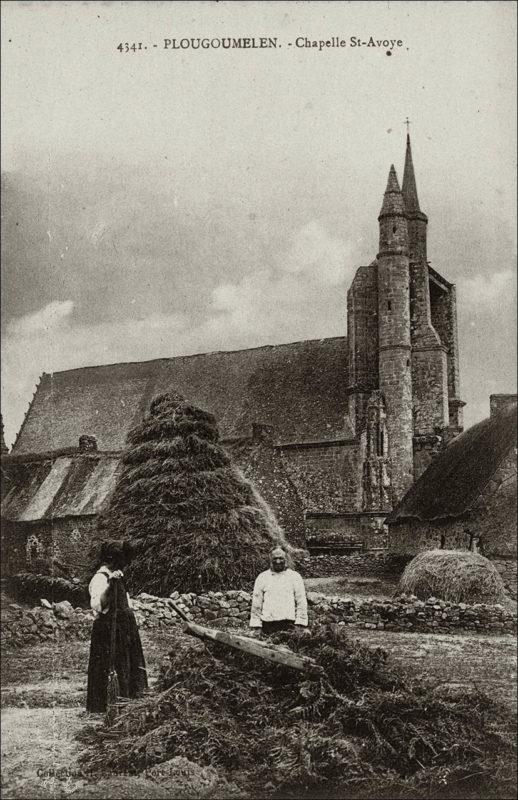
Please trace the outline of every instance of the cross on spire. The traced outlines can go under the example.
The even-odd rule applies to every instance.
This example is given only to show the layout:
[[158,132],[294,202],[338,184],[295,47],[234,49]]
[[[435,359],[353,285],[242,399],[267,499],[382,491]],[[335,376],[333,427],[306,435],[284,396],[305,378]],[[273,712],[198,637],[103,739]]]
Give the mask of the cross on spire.
[[407,115],[405,122],[405,123],[407,127],[407,135],[409,135],[409,131],[410,121]]

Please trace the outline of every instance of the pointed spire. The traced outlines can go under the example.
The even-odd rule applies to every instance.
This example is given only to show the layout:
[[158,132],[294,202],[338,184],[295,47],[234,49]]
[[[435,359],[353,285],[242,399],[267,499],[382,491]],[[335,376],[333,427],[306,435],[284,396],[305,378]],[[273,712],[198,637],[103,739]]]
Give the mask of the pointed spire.
[[409,133],[407,133],[406,150],[404,171],[402,191],[407,212],[411,214],[420,212],[415,176],[412,157],[410,138]]
[[387,182],[386,193],[397,192],[401,192],[394,164],[391,164],[389,172],[388,180]]
[[396,172],[394,165],[392,164],[390,168],[388,179],[382,206],[380,213],[379,218],[388,215],[400,215],[405,213],[405,207]]

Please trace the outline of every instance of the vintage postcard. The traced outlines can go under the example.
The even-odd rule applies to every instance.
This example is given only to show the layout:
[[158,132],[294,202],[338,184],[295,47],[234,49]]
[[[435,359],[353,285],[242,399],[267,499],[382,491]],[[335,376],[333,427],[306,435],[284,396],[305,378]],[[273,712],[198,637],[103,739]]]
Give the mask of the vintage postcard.
[[2,2],[1,520],[2,524],[2,797],[9,798],[282,798],[481,798],[515,796],[516,624],[516,4],[512,2],[210,2],[35,2]]

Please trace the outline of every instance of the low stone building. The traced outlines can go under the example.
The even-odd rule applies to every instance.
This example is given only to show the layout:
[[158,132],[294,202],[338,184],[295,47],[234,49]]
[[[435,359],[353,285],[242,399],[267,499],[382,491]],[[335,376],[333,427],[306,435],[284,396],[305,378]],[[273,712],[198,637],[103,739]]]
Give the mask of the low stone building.
[[7,575],[22,571],[59,575],[65,577],[79,577],[89,570],[89,553],[93,542],[96,516],[113,487],[113,479],[119,465],[119,455],[107,452],[99,453],[91,446],[91,437],[81,437],[80,447],[64,449],[59,452],[36,454],[27,459],[14,456],[2,461],[1,556],[2,574]]
[[511,595],[516,598],[517,584],[517,447],[517,410],[516,395],[491,395],[490,417],[477,424],[452,441],[449,445],[430,465],[386,520],[389,530],[389,548],[391,552],[411,556],[421,551],[435,548],[473,550],[491,559],[497,566]]

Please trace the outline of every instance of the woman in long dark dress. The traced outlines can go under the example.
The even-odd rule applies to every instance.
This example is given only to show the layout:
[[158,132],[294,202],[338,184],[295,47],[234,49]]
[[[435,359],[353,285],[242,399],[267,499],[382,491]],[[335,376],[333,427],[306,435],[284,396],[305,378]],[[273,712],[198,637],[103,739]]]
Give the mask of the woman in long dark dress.
[[114,665],[118,680],[120,697],[135,698],[147,688],[147,674],[142,647],[135,616],[129,605],[129,599],[124,583],[123,570],[132,558],[131,545],[127,542],[111,540],[101,543],[98,561],[98,568],[89,585],[90,601],[96,616],[92,628],[88,674],[87,700],[86,707],[89,712],[106,712],[108,679],[110,668],[110,649],[115,595],[117,608],[115,632]]

